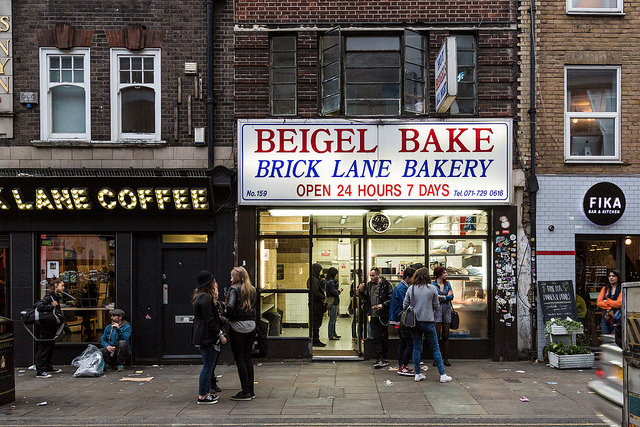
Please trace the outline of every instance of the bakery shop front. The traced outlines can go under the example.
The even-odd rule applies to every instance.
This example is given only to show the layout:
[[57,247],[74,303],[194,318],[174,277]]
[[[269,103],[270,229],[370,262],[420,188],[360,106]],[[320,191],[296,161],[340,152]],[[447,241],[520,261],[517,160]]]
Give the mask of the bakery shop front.
[[[374,354],[367,317],[362,312],[353,288],[369,278],[369,271],[375,267],[393,286],[399,282],[406,267],[417,264],[446,267],[454,293],[453,305],[460,315],[460,327],[450,333],[450,354],[455,358],[517,359],[517,210],[513,200],[512,163],[512,124],[510,120],[420,121],[276,120],[239,120],[238,125],[238,260],[247,267],[259,290],[260,314],[270,339],[279,343],[271,346],[269,357],[331,359],[369,358]],[[338,271],[338,283],[341,290],[336,331],[340,339],[328,340],[328,315],[321,324],[320,339],[326,347],[312,346],[310,327],[309,277],[313,263],[322,265],[322,275],[334,266]],[[390,359],[394,353],[396,330],[390,325]]]
[[[198,357],[190,343],[191,296],[198,271],[207,268],[213,271],[228,271],[233,265],[233,201],[225,209],[224,196],[232,194],[229,178],[226,185],[219,185],[223,177],[210,177],[203,170],[175,171],[144,171],[33,170],[32,174],[0,177],[0,236],[5,235],[4,245],[0,244],[0,283],[8,296],[2,302],[10,301],[11,317],[19,321],[20,312],[44,296],[52,279],[61,278],[65,283],[65,293],[61,303],[66,325],[56,344],[54,363],[67,363],[91,343],[99,342],[104,327],[110,322],[109,311],[114,308],[122,308],[133,327],[133,360],[138,363],[164,363]],[[16,363],[24,367],[33,363],[33,340],[17,321],[15,329]]]

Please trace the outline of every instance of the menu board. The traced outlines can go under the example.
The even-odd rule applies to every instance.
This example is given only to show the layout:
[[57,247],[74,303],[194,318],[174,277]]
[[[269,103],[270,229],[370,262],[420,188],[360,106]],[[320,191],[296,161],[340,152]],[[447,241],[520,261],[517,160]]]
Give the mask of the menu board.
[[563,281],[538,281],[538,287],[539,299],[543,315],[543,322],[545,323],[553,318],[565,319],[568,317],[573,320],[577,320],[576,305],[573,284],[571,280],[565,280]]

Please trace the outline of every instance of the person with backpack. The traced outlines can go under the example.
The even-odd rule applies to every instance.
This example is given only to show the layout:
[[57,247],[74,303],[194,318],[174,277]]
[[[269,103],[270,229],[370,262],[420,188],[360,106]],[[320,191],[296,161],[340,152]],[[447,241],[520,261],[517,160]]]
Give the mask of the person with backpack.
[[[35,362],[36,366],[36,378],[46,379],[51,378],[53,373],[61,373],[62,369],[55,369],[52,364],[53,353],[54,355],[56,332],[59,326],[54,322],[42,322],[35,326],[38,337],[36,344]],[[42,313],[52,313],[63,322],[64,317],[61,310],[62,294],[64,290],[64,281],[58,278],[51,281],[49,287],[49,291],[40,301],[35,304],[34,308]]]
[[220,351],[220,344],[226,343],[218,311],[213,309],[217,299],[217,293],[214,276],[210,271],[202,270],[197,277],[198,283],[192,298],[194,316],[192,342],[195,346],[199,347],[203,360],[203,366],[199,378],[199,386],[197,404],[215,404],[218,400],[218,396],[210,391],[212,373]]
[[231,285],[227,293],[226,316],[229,321],[229,333],[232,351],[240,380],[242,390],[233,396],[230,400],[241,401],[247,401],[255,398],[254,387],[254,372],[252,360],[252,348],[255,336],[256,322],[256,289],[251,283],[247,271],[242,267],[234,267],[231,271]]

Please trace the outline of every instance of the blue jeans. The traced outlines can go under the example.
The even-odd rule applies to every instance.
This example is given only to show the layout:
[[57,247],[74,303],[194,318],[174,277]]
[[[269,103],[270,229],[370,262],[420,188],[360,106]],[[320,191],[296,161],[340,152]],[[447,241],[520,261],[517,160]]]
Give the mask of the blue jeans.
[[201,353],[203,360],[203,366],[199,378],[199,392],[198,392],[200,396],[205,396],[210,393],[211,381],[212,373],[216,363],[219,352],[215,350],[213,345],[209,345],[205,346],[200,346]]
[[434,322],[427,322],[417,321],[415,327],[411,329],[411,333],[413,341],[413,356],[414,370],[416,374],[420,373],[420,366],[422,347],[422,334],[426,337],[433,354],[433,358],[439,371],[440,375],[444,375],[445,373],[443,362],[439,347]]
[[337,336],[336,329],[335,329],[339,305],[335,304],[330,307],[329,319],[328,328],[328,338],[331,339]]

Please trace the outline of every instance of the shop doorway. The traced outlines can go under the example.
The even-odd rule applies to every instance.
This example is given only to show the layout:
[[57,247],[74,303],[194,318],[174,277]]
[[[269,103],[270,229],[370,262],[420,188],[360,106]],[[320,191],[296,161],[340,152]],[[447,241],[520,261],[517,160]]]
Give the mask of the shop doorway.
[[9,317],[8,285],[7,264],[7,249],[0,246],[0,316]]
[[[356,290],[357,286],[365,280],[364,271],[362,238],[341,237],[339,238],[314,238],[312,246],[312,264],[318,263],[323,267],[322,277],[326,279],[331,268],[337,269],[337,285],[341,292],[339,296],[339,302],[333,310],[335,314],[335,320],[332,319],[332,306],[328,309],[324,316],[320,329],[320,341],[326,344],[326,347],[313,346],[313,356],[346,357],[357,357],[362,353],[361,342],[365,338],[363,324],[364,318],[360,313]],[[335,329],[336,337],[330,339],[329,329]]]
[[198,354],[191,344],[193,310],[191,302],[193,291],[197,282],[197,275],[207,264],[207,252],[205,248],[163,248],[162,253],[162,284],[161,288],[163,307],[163,316],[162,353],[164,358],[191,358]]

